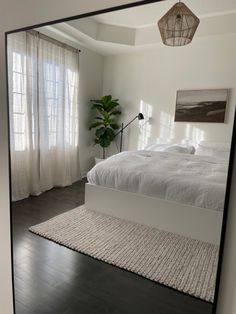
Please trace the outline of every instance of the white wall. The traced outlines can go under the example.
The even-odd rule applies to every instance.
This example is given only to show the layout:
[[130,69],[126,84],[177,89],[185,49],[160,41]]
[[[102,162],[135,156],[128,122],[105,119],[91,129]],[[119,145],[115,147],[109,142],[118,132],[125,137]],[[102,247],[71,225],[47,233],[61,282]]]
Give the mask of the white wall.
[[[8,177],[8,151],[7,128],[6,84],[5,75],[5,69],[4,32],[13,29],[48,21],[55,19],[96,10],[115,5],[135,2],[135,0],[102,0],[98,1],[90,0],[85,1],[81,0],[50,0],[50,2],[45,0],[38,1],[20,0],[1,0],[0,21],[0,82],[0,159],[0,226],[0,305],[1,314],[13,314],[12,305],[11,274],[10,247],[10,231],[9,208]],[[236,270],[235,262],[236,254],[235,248],[236,236],[235,232],[236,228],[236,216],[234,212],[236,205],[236,200],[235,196],[231,198],[230,214],[230,227],[228,230],[226,247],[231,249],[226,251],[223,279],[224,279],[220,297],[220,309],[217,314],[234,314],[236,311],[236,306],[235,302],[236,296],[235,278],[234,274]],[[235,170],[233,190],[235,193],[236,183],[236,172]]]
[[[167,139],[171,138],[180,139],[188,139],[194,142],[198,142],[202,140],[230,141],[232,129],[234,111],[236,100],[236,64],[235,60],[236,50],[236,34],[231,35],[217,36],[199,38],[195,39],[189,46],[176,48],[166,47],[162,45],[147,49],[139,52],[106,57],[105,59],[104,78],[104,93],[107,94],[111,93],[115,98],[119,98],[124,111],[125,123],[133,117],[139,112],[143,112],[145,116],[151,117],[150,121],[138,126],[137,121],[129,130],[127,136],[126,148],[133,149],[142,148],[156,138]],[[231,88],[227,116],[225,124],[207,123],[196,123],[174,122],[176,95],[176,90],[193,89],[213,89],[217,88]]]

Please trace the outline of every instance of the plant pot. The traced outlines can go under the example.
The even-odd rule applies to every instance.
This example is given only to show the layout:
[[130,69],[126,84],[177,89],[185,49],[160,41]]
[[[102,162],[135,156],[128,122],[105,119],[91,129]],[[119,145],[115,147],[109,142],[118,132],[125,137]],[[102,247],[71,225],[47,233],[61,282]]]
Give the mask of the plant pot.
[[95,164],[97,164],[105,159],[95,157]]

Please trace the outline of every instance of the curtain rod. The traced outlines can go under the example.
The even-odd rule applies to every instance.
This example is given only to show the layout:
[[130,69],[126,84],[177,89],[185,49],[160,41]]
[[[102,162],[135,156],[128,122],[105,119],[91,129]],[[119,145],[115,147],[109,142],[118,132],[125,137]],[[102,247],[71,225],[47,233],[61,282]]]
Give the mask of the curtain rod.
[[73,47],[69,45],[58,40],[48,36],[35,30],[29,30],[25,32],[27,32],[33,34],[31,35],[36,35],[40,38],[55,44],[61,47],[65,48],[74,52],[79,53],[81,52],[81,50]]

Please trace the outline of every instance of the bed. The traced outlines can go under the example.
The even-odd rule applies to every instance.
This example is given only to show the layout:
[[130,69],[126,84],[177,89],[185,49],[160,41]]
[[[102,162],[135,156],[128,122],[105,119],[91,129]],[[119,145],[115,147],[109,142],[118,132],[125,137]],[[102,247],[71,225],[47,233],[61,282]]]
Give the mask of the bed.
[[88,174],[88,184],[86,184],[85,203],[88,208],[118,217],[140,223],[200,240],[212,243],[219,244],[221,231],[228,165],[228,159],[211,156],[184,154],[172,152],[159,152],[146,150],[144,151],[127,151],[113,156],[95,166]]

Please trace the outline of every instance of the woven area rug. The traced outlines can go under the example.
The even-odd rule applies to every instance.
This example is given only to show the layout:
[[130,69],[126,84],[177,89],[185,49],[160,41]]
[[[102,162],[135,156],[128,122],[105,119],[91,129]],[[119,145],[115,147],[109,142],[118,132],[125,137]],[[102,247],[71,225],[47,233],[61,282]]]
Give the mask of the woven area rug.
[[135,273],[154,281],[188,294],[206,301],[213,302],[215,286],[218,257],[218,246],[213,245],[149,227],[95,212],[85,208],[85,206],[81,206],[28,229],[32,232],[46,238],[79,252],[84,253],[95,258]]

